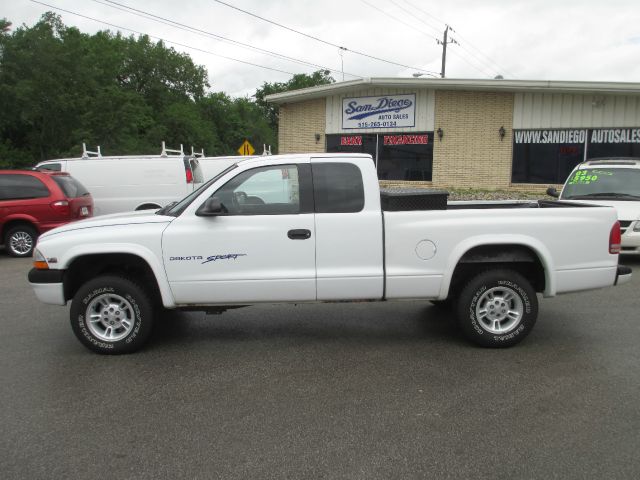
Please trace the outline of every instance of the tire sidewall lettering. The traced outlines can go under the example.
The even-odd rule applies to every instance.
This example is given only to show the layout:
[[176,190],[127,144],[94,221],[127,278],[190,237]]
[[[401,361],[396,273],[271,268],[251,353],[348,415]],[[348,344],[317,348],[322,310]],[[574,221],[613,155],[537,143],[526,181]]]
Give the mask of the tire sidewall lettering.
[[[85,314],[78,314],[78,324],[80,331],[85,338],[94,345],[103,349],[113,349],[118,344],[122,342],[129,344],[136,338],[139,332],[142,318],[139,306],[134,297],[127,293],[122,295],[132,306],[134,310],[134,327],[127,337],[116,342],[105,342],[98,339],[91,333],[87,327]],[[85,307],[96,297],[105,293],[119,294],[114,287],[105,286],[93,290],[81,300]]]
[[[517,271],[506,268],[498,268],[481,271],[475,274],[461,291],[458,297],[459,304],[456,311],[459,323],[466,337],[481,346],[488,347],[509,347],[518,343],[529,334],[536,322],[538,311],[538,302],[535,289],[527,278]],[[507,289],[521,302],[522,314],[517,324],[509,331],[503,334],[486,330],[478,317],[476,310],[483,296],[492,288]]]
[[473,297],[469,307],[469,313],[470,319],[472,326],[476,332],[480,335],[484,335],[485,331],[479,324],[477,320],[476,313],[476,306],[478,301],[482,295],[488,288],[486,285],[482,285],[481,287],[477,289]]

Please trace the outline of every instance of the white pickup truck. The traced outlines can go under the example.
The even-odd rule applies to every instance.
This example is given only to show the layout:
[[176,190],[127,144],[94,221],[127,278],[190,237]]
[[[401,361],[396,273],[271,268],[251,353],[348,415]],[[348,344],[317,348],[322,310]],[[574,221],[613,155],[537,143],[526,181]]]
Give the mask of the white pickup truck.
[[101,216],[55,229],[39,237],[29,280],[41,302],[62,305],[71,300],[71,326],[78,339],[92,351],[115,354],[136,351],[147,340],[155,315],[160,308],[214,311],[266,302],[275,303],[425,299],[451,305],[466,336],[482,346],[501,347],[517,344],[531,331],[538,314],[537,292],[548,298],[560,293],[611,286],[630,280],[631,269],[617,265],[621,231],[613,207],[577,206],[566,202],[446,202],[446,193],[381,192],[371,156],[354,154],[303,154],[254,158],[236,163],[178,203],[153,212],[147,211]]

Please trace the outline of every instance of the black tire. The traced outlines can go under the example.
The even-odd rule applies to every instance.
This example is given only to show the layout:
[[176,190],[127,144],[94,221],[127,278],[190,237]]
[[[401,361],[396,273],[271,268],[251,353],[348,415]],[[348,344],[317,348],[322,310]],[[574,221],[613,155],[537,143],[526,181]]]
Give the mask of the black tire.
[[468,339],[481,346],[497,348],[513,346],[523,340],[530,332],[535,324],[538,313],[538,303],[536,293],[530,283],[521,274],[507,269],[485,270],[471,279],[461,291],[458,298],[457,311],[458,320],[463,332]]
[[[123,354],[135,352],[145,344],[151,332],[155,310],[151,298],[145,290],[133,281],[122,277],[109,275],[95,278],[82,285],[74,296],[70,311],[70,321],[74,333],[81,343],[94,352],[104,354]],[[89,321],[90,314],[95,321]]]
[[17,257],[27,257],[31,256],[35,247],[38,235],[36,229],[29,225],[19,225],[9,229],[6,234],[4,240],[5,249],[10,256]]

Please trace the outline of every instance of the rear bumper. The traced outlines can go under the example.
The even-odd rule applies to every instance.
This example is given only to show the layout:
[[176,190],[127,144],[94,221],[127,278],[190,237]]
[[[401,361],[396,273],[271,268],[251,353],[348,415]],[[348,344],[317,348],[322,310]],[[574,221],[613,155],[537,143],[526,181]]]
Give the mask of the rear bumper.
[[632,276],[632,270],[629,266],[619,265],[617,268],[616,279],[614,285],[621,285],[630,281]]
[[58,305],[65,305],[64,286],[63,282],[64,270],[37,270],[34,268],[29,271],[28,278],[30,284],[33,289],[36,296],[43,303]]

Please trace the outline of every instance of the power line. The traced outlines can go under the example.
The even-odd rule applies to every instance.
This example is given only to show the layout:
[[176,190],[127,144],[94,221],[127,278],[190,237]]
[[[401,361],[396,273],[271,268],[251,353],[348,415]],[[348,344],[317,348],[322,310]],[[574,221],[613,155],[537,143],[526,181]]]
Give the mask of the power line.
[[[412,27],[425,36],[435,39],[438,44],[443,45],[443,55],[442,53],[443,62],[441,72],[439,76],[443,76],[445,69],[444,60],[446,56],[446,48],[444,45],[446,41],[447,45],[451,43],[460,45],[458,41],[452,38],[450,40],[446,40],[446,32],[445,35],[445,40],[441,40],[414,27]],[[365,0],[360,0],[365,4],[383,14],[384,16],[403,24],[410,26],[405,22],[377,7],[376,7]],[[479,72],[484,76],[493,76],[493,74],[488,74],[469,61],[466,57],[452,50],[451,52]],[[445,25],[445,32],[454,30],[449,25]]]
[[[517,78],[513,74],[496,62],[489,57],[476,47],[467,39],[461,35],[457,31],[456,33],[460,39],[461,38],[465,43],[467,45],[472,48],[480,55],[484,57],[497,68],[500,72],[504,72],[512,78]],[[460,48],[464,48],[462,44]],[[469,53],[473,55],[470,51]]]
[[413,13],[398,3],[394,0],[389,0],[390,2],[401,10],[405,12],[413,18],[418,21],[429,27],[439,34],[440,34],[441,30],[441,26],[434,26],[431,24],[421,19],[414,16]]
[[245,61],[238,59],[222,55],[206,50],[169,40],[156,36],[151,35],[135,30],[117,25],[68,10],[41,2],[37,0],[28,0],[30,1],[47,7],[83,18],[107,25],[114,28],[127,31],[159,40],[171,44],[205,53],[218,57],[252,66],[290,75],[295,75],[294,73]]
[[341,71],[293,57],[292,57],[245,43],[188,25],[138,9],[109,0],[105,2],[98,0],[91,0],[97,3],[134,15],[179,29],[185,31],[212,38],[217,41],[225,42],[247,49],[259,52],[264,54],[320,69],[338,73],[343,73],[356,78],[361,78],[363,76]]
[[366,0],[359,0],[364,4],[374,9],[388,17],[416,31],[421,34],[429,37],[437,41],[438,41],[438,38],[432,35],[427,33],[420,29],[408,23],[377,7],[370,3]]
[[[496,66],[498,70],[506,73],[513,78],[517,77],[512,74],[472,44],[469,40],[464,37],[456,30],[452,29],[459,39],[462,39],[467,45],[475,50],[477,54],[475,54],[466,49],[463,45],[459,43],[460,47],[465,50],[475,58],[478,54],[484,57],[485,57],[484,63],[490,63],[494,66],[489,65],[493,71]],[[417,11],[445,25],[447,23],[417,6],[408,0],[402,0],[407,4]],[[416,19],[428,25],[431,25],[423,20],[416,17]],[[395,4],[395,0],[390,0],[391,2]]]
[[379,61],[409,69],[417,70],[433,76],[437,76],[436,72],[425,70],[420,68],[402,64],[388,60],[362,52],[351,49],[297,30],[274,21],[268,19],[248,11],[224,2],[220,0],[213,0],[213,1],[225,6],[274,25],[284,29],[319,42],[358,55]]

